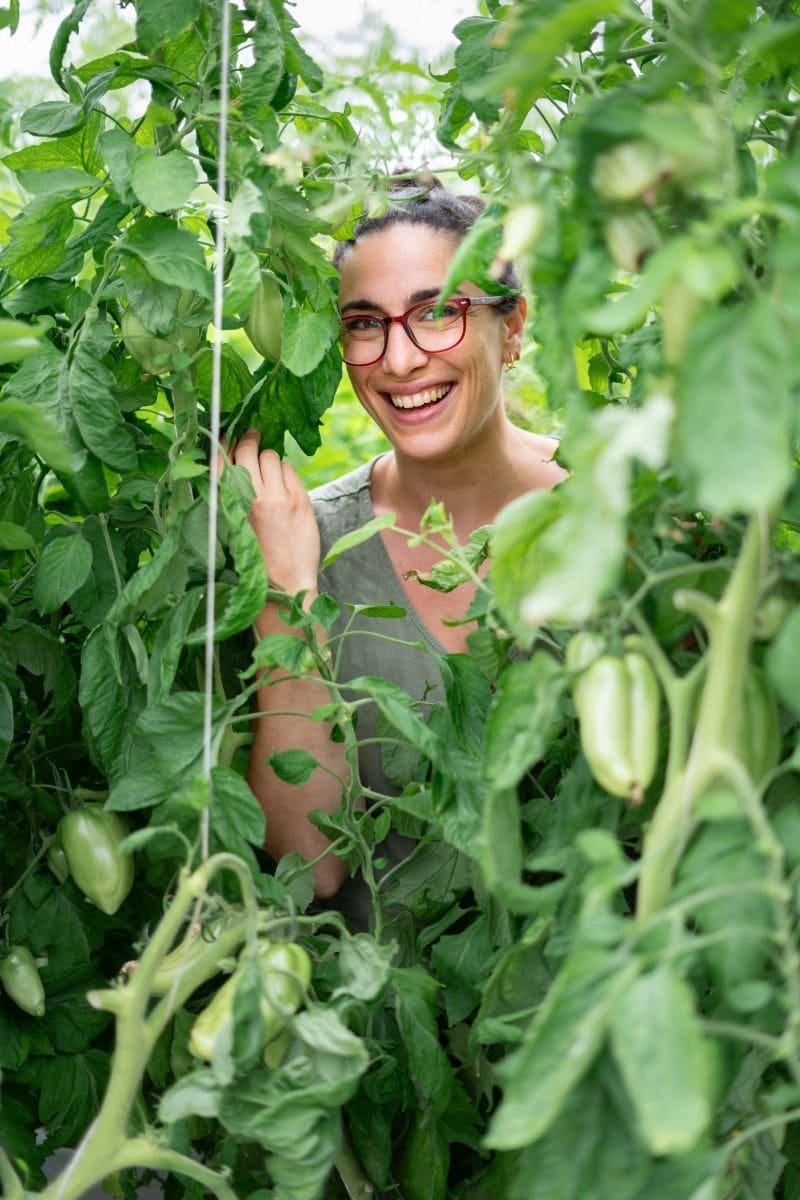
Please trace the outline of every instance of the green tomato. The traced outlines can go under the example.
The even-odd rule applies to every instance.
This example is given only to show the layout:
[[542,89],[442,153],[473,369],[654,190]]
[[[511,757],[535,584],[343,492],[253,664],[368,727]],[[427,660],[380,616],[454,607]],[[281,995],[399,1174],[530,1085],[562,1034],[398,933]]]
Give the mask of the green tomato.
[[604,199],[616,202],[622,202],[635,199],[650,191],[669,170],[670,161],[662,150],[646,140],[632,140],[618,143],[595,158],[591,179],[592,186]]
[[781,752],[781,735],[778,705],[765,673],[754,665],[748,672],[745,683],[744,700],[740,717],[737,745],[741,759],[756,784],[775,767],[780,760]]
[[647,213],[639,210],[633,212],[619,213],[610,217],[605,226],[605,238],[610,254],[620,269],[631,273],[640,271],[647,256],[659,245],[660,237],[657,227]]
[[45,1012],[45,995],[40,976],[31,952],[26,946],[16,945],[11,947],[0,965],[0,981],[5,991],[18,1007],[33,1016],[42,1017]]
[[[258,945],[257,958],[262,980],[262,992],[260,1003],[263,1042],[268,1046],[282,1035],[287,1021],[299,1008],[311,978],[311,960],[303,948],[292,943],[274,943],[264,940]],[[244,971],[244,964],[241,959],[232,975],[218,990],[194,1022],[189,1039],[189,1048],[192,1054],[206,1061],[211,1061],[219,1038],[232,1020],[235,993]],[[277,1056],[270,1053],[268,1057],[271,1061]]]
[[792,608],[792,604],[789,597],[777,592],[773,592],[763,600],[757,611],[754,623],[754,638],[763,641],[769,641],[778,633]]
[[182,319],[189,315],[195,299],[191,292],[183,290],[177,308],[178,323],[176,328],[169,336],[163,337],[148,330],[135,310],[130,306],[125,309],[120,322],[121,335],[127,350],[147,374],[162,375],[170,371],[170,356],[180,349],[191,355],[196,351],[200,343],[200,329],[195,325],[185,324]]
[[70,874],[68,862],[62,846],[57,842],[53,842],[47,852],[47,864],[59,883],[64,883]]
[[283,308],[281,288],[275,275],[267,269],[261,272],[259,283],[254,294],[245,328],[245,332],[256,351],[265,359],[271,362],[276,362],[280,359],[282,342]]
[[205,1061],[211,1061],[218,1040],[224,1028],[230,1024],[232,1017],[235,992],[244,970],[240,965],[230,977],[214,994],[208,1005],[200,1013],[193,1024],[189,1037],[189,1049],[192,1055]]
[[280,942],[263,942],[259,955],[259,961],[262,971],[265,1001],[284,1018],[297,1010],[311,981],[311,961],[306,951],[296,943]]
[[573,697],[579,721],[582,751],[596,781],[611,794],[635,803],[640,802],[655,773],[658,755],[658,728],[660,712],[660,695],[657,680],[649,662],[641,653],[629,652],[621,656],[603,655],[591,661],[578,677],[573,688]]
[[66,814],[59,823],[58,834],[74,882],[87,898],[108,915],[114,914],[130,892],[134,877],[133,856],[120,851],[120,846],[130,831],[120,814],[104,810],[99,804],[89,804]]

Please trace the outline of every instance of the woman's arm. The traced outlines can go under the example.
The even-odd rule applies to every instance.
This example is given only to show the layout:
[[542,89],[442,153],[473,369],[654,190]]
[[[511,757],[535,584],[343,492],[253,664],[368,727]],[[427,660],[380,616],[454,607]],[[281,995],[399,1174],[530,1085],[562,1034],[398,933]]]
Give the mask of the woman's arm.
[[[310,860],[322,854],[330,843],[309,821],[306,814],[313,809],[336,811],[349,775],[342,744],[330,741],[331,725],[311,720],[309,714],[331,698],[321,678],[295,678],[274,670],[257,693],[257,710],[248,776],[249,782],[267,817],[266,850],[276,859],[293,850]],[[307,609],[316,597],[320,550],[319,531],[311,502],[295,470],[272,451],[259,452],[258,432],[250,431],[230,451],[231,461],[249,471],[256,495],[249,518],[260,544],[271,584],[291,594],[304,590]],[[278,778],[267,762],[273,753],[296,748],[306,749],[321,765],[304,785],[287,784]],[[346,865],[331,853],[315,866],[315,887],[319,897],[333,896],[347,877]],[[304,635],[281,621],[278,603],[269,602],[254,624],[258,638],[274,633]]]

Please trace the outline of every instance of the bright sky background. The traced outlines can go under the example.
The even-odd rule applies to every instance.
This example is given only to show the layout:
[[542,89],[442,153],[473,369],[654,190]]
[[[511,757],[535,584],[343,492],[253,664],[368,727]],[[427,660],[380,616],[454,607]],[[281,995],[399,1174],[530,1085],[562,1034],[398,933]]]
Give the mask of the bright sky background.
[[[432,59],[455,48],[457,41],[450,31],[458,21],[478,12],[478,0],[297,0],[291,7],[303,39],[324,65],[329,48],[357,52],[359,35],[367,13],[393,28],[403,43],[422,52],[423,62],[427,54]],[[64,0],[60,14],[49,18],[37,33],[35,16],[22,0],[20,26],[12,37],[6,29],[0,30],[0,80],[26,74],[48,75],[47,58],[53,34],[60,20],[72,10],[74,0]]]

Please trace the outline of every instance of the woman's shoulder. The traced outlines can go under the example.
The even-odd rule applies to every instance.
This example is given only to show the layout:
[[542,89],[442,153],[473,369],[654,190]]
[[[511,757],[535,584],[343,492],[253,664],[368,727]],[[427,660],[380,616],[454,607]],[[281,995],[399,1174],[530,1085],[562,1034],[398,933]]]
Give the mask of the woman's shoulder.
[[520,429],[524,447],[530,488],[552,488],[568,476],[567,470],[557,462],[557,457],[560,443],[557,437]]
[[365,492],[369,495],[371,473],[374,460],[370,460],[338,478],[316,487],[310,491],[310,499],[316,510],[345,505],[349,502],[356,503],[362,498]]

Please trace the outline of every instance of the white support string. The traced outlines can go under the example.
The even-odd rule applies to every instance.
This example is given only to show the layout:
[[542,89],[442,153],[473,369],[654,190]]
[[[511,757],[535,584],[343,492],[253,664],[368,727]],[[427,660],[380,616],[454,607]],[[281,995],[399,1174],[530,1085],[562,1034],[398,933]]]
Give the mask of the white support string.
[[[224,262],[226,236],[227,148],[229,97],[230,15],[228,0],[221,0],[221,42],[220,97],[216,191],[219,201],[216,216],[214,286],[213,291],[213,321],[215,333],[212,349],[212,373],[210,415],[210,451],[206,590],[203,743],[202,769],[204,778],[210,781],[212,766],[214,676],[215,584],[216,545],[218,530],[218,497],[219,483],[216,463],[219,450],[220,428]],[[209,853],[209,807],[204,810],[201,824],[202,852],[204,859]]]

